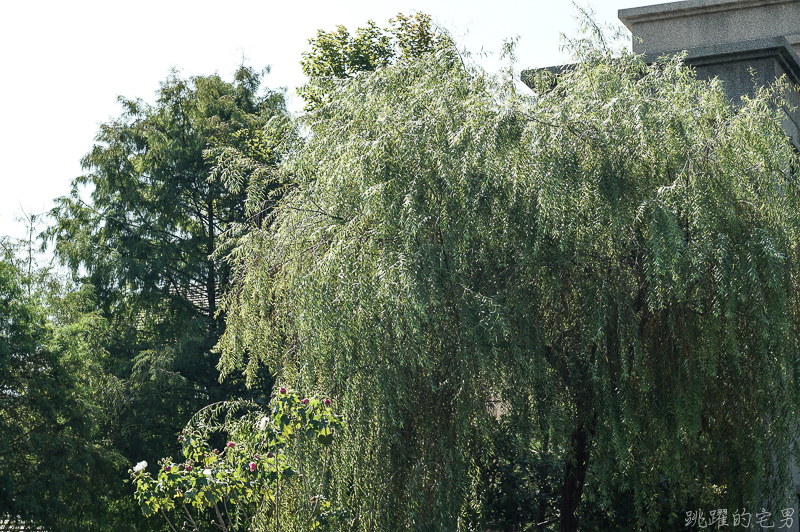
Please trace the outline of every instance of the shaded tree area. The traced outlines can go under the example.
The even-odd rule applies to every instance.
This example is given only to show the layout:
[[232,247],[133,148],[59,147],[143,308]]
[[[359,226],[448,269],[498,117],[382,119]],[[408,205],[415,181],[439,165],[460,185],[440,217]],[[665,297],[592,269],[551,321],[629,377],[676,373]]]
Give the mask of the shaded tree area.
[[[517,448],[552,453],[562,464],[555,509],[541,515],[564,532],[611,523],[647,529],[681,526],[684,508],[714,500],[718,507],[754,507],[765,492],[775,501],[789,501],[788,469],[797,409],[797,245],[800,190],[788,169],[798,162],[771,102],[780,92],[768,90],[734,108],[716,82],[698,81],[677,57],[650,65],[627,53],[617,58],[601,43],[577,48],[579,64],[554,80],[545,72],[533,77],[534,95],[519,94],[511,79],[497,80],[464,62],[451,46],[348,79],[305,117],[310,136],[281,167],[281,178],[295,184],[271,212],[269,228],[255,226],[237,236],[228,258],[237,277],[224,303],[228,322],[220,343],[226,375],[234,375],[244,359],[276,369],[279,380],[330,393],[342,407],[345,427],[332,469],[337,505],[354,512],[348,530],[468,530],[489,523],[484,501],[491,449],[497,443],[496,404],[521,414],[513,424]],[[554,482],[542,459],[541,485]],[[581,504],[590,497],[601,515]]]
[[61,283],[43,268],[35,267],[31,256],[21,257],[12,254],[13,246],[4,246],[6,251],[0,262],[0,515],[11,524],[17,521],[42,525],[51,530],[106,530],[118,524],[106,511],[118,489],[120,468],[125,466],[124,459],[102,432],[109,420],[97,390],[99,369],[104,357],[102,346],[107,330],[106,322],[91,309],[93,303],[90,291],[72,291],[65,297],[57,296]]

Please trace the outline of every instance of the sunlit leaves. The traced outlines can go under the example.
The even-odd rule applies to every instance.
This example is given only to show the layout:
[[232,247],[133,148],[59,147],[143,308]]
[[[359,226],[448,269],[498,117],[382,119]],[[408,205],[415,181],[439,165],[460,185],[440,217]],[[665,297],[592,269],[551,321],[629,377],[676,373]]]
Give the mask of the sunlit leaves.
[[389,28],[380,28],[370,19],[366,27],[358,28],[352,36],[344,26],[338,25],[335,31],[329,32],[318,30],[316,38],[308,39],[312,50],[304,53],[301,63],[304,74],[310,78],[307,84],[299,88],[298,92],[306,102],[306,110],[310,110],[328,101],[330,94],[342,81],[400,61],[407,61],[438,49],[452,46],[449,36],[435,28],[429,15],[418,13],[408,16],[400,13],[390,21]]

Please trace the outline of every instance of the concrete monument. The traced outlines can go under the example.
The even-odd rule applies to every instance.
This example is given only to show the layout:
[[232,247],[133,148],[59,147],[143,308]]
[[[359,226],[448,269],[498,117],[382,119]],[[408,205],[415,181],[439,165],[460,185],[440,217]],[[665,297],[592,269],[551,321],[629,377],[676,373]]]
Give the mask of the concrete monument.
[[735,103],[741,96],[752,93],[755,85],[768,84],[785,75],[792,88],[785,96],[790,103],[799,109],[785,109],[784,129],[800,150],[800,30],[800,0],[687,0],[675,2],[620,10],[618,16],[633,35],[633,53],[640,53],[653,60],[662,55],[671,55],[686,49],[688,63],[696,70],[698,77],[716,77],[722,80],[726,93]]

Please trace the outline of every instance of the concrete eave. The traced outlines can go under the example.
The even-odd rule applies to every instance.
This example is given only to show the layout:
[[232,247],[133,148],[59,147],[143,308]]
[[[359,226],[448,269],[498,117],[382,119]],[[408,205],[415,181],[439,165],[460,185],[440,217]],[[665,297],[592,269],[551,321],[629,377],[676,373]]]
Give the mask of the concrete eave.
[[[696,66],[759,59],[769,57],[774,58],[788,75],[793,83],[800,85],[800,57],[793,49],[789,40],[785,37],[772,37],[767,38],[703,46],[687,49],[686,63]],[[661,53],[644,54],[645,61],[651,63],[663,56],[672,56],[683,51],[681,50],[674,50]]]

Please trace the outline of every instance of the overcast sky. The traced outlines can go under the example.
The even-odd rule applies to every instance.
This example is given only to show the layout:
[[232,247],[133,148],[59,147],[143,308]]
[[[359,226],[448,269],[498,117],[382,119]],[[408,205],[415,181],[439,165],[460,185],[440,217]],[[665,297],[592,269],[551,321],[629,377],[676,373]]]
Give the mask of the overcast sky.
[[[352,31],[371,19],[383,28],[395,14],[421,11],[429,14],[471,52],[497,52],[506,38],[520,36],[517,52],[521,68],[550,66],[568,61],[568,55],[559,51],[559,33],[573,34],[577,27],[573,5],[567,0],[460,0],[286,1],[212,1],[139,0],[135,3],[103,0],[6,2],[0,24],[0,100],[4,107],[0,137],[0,183],[0,235],[23,236],[23,225],[13,220],[22,211],[37,213],[50,209],[54,198],[68,194],[71,180],[81,173],[79,161],[91,148],[99,124],[119,114],[117,95],[153,102],[156,90],[171,68],[178,67],[184,76],[218,74],[228,81],[244,57],[247,64],[259,69],[271,65],[271,74],[264,79],[267,87],[287,87],[290,110],[298,112],[303,105],[293,90],[305,81],[298,63],[317,29],[332,30],[340,23]],[[594,0],[591,4],[600,22],[618,23],[617,10],[655,3],[647,0]],[[478,62],[493,72],[500,66],[494,55]]]

